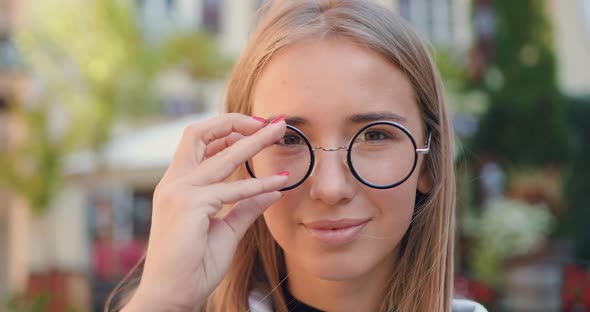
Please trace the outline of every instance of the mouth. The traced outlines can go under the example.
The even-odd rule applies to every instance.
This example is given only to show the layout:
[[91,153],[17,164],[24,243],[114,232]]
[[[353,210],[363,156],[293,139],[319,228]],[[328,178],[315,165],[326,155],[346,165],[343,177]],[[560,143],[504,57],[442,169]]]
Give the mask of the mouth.
[[311,234],[311,236],[323,243],[334,246],[341,245],[351,242],[359,236],[371,219],[341,219],[339,220],[325,220],[303,223],[303,225],[307,231]]

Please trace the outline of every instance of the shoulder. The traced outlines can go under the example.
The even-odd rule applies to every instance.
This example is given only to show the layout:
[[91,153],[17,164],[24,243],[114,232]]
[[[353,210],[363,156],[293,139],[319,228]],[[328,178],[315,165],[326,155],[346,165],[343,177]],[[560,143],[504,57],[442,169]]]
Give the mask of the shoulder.
[[487,310],[480,304],[474,301],[469,300],[465,299],[454,299],[452,303],[452,312],[487,312]]

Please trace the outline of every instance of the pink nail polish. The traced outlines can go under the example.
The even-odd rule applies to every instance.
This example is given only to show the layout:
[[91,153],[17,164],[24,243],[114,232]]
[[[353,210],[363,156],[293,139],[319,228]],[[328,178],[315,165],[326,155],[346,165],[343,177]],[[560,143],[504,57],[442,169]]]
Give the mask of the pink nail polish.
[[267,122],[267,120],[263,118],[255,116],[252,116],[250,117],[260,122],[265,123]]
[[285,118],[284,116],[280,116],[271,121],[272,124],[275,124],[280,122],[284,120]]
[[278,173],[277,174],[277,175],[284,176],[289,176],[290,172],[288,171],[283,171]]

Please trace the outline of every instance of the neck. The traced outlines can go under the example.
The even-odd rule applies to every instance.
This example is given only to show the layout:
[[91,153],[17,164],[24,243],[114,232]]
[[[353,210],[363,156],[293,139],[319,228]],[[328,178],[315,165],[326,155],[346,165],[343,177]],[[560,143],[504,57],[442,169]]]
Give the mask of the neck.
[[290,272],[288,279],[288,286],[291,293],[295,298],[304,303],[324,311],[377,311],[381,303],[381,297],[388,279],[391,275],[394,266],[391,258],[388,258],[378,265],[371,271],[360,276],[348,279],[338,280],[329,280],[320,278],[309,273],[303,268],[293,265],[286,261],[288,272]]

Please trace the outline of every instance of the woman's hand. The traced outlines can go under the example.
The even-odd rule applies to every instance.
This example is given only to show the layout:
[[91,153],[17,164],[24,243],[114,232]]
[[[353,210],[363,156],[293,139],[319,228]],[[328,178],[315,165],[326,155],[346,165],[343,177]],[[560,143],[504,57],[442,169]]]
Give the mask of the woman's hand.
[[[189,311],[197,310],[220,282],[228,269],[237,245],[249,227],[265,209],[282,196],[278,190],[286,186],[287,177],[285,173],[263,178],[224,182],[238,167],[265,147],[279,140],[284,134],[286,127],[281,117],[266,125],[262,120],[239,114],[226,114],[187,127],[171,163],[155,191],[151,229],[145,264],[140,285],[124,311],[168,310]],[[221,219],[215,216],[225,204],[235,204],[229,213]]]

